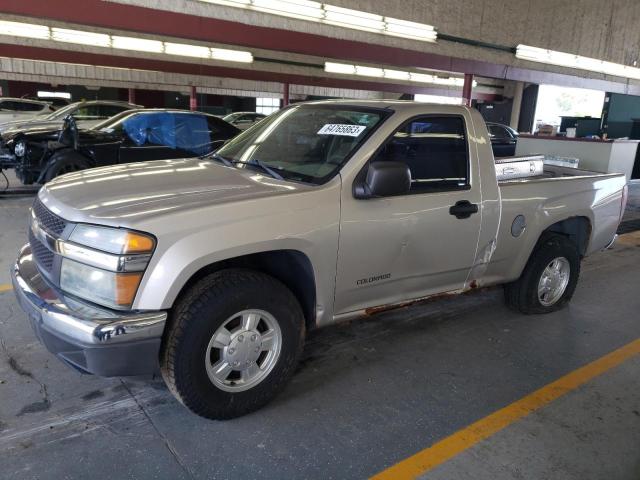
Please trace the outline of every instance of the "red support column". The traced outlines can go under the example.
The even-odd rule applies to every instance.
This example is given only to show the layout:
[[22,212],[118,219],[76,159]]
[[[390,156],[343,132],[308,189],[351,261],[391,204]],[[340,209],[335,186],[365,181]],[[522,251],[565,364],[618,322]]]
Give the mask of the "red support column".
[[285,83],[284,85],[283,94],[283,107],[285,107],[289,105],[290,87],[289,83]]
[[129,88],[128,91],[128,102],[132,104],[135,104],[135,89],[133,88]]
[[472,93],[473,83],[473,78],[474,78],[473,74],[464,74],[464,81],[462,95],[464,105],[471,106]]
[[193,111],[197,110],[197,98],[196,87],[192,85],[190,88],[190,110]]

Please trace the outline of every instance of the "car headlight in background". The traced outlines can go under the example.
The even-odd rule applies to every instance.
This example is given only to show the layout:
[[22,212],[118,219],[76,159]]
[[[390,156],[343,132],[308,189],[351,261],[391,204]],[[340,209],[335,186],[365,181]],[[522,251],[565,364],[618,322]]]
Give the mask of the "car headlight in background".
[[118,309],[128,309],[132,304],[144,272],[151,258],[155,245],[155,239],[149,235],[122,229],[79,224],[74,229],[68,241],[58,242],[58,251],[63,257],[61,268],[60,287],[66,292],[100,305]]
[[14,149],[14,153],[16,157],[20,158],[24,156],[26,152],[26,144],[25,140],[20,140],[15,144]]

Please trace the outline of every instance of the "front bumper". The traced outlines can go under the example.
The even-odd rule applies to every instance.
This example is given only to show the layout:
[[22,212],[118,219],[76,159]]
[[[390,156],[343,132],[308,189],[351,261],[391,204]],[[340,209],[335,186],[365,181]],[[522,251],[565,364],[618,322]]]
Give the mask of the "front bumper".
[[92,306],[68,297],[49,284],[38,272],[30,247],[26,245],[21,251],[12,272],[13,287],[19,303],[27,314],[36,335],[48,350],[73,367],[83,372],[104,376],[142,375],[156,372],[159,367],[159,350],[167,316],[165,311],[143,312],[117,312]]

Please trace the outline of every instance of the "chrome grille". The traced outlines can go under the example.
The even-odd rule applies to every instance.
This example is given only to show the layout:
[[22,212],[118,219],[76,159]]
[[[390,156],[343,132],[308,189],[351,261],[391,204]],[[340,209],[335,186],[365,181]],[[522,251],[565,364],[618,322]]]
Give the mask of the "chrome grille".
[[32,207],[35,215],[40,225],[51,234],[57,237],[61,235],[67,224],[67,222],[47,209],[40,201],[37,197]]
[[36,262],[38,266],[48,272],[51,272],[52,266],[53,266],[54,254],[39,240],[34,236],[33,232],[29,228],[29,243]]

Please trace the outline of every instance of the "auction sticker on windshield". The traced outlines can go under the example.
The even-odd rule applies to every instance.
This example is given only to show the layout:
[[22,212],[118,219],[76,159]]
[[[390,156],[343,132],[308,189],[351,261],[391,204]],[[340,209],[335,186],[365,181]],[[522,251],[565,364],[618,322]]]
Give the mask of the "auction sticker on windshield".
[[360,135],[366,128],[366,126],[346,124],[325,124],[316,134],[323,135],[330,135],[345,136],[356,137]]

